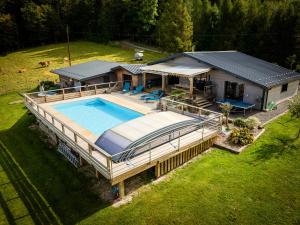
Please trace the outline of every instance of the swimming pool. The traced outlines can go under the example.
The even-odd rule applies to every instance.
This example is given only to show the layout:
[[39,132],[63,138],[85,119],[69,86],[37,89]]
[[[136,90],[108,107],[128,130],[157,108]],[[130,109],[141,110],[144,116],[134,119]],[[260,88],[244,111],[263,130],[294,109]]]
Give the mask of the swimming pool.
[[143,114],[137,112],[113,103],[99,98],[93,98],[91,99],[75,101],[67,103],[62,103],[53,105],[53,108],[57,111],[63,114],[69,118],[82,127],[90,131],[95,135],[101,135],[105,131],[115,126],[127,121],[143,116]]

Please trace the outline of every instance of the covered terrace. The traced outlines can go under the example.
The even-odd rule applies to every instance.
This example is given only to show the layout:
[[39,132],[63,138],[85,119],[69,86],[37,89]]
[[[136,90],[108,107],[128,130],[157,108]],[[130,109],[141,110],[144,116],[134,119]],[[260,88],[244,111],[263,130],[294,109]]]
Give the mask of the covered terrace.
[[[196,65],[189,65],[181,63],[171,62],[164,62],[142,67],[140,68],[143,73],[143,83],[144,87],[147,87],[147,81],[149,76],[157,75],[161,76],[161,89],[166,92],[168,92],[168,87],[172,86],[174,88],[181,88],[189,90],[189,97],[192,98],[194,94],[195,84],[195,79],[201,80],[202,79],[208,79],[208,72],[211,71],[212,67],[208,65],[203,63],[199,63]],[[169,80],[175,77],[178,78],[176,83],[169,84]]]

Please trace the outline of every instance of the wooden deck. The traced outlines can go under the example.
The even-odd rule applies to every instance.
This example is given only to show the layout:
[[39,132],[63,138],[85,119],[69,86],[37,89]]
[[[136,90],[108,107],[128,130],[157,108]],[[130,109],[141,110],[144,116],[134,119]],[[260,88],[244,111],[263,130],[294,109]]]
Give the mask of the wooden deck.
[[[77,96],[70,99],[60,100],[54,101],[53,98],[50,102],[38,101],[25,94],[25,103],[27,107],[37,118],[41,122],[49,128],[58,138],[64,142],[75,151],[79,153],[81,159],[83,159],[94,167],[96,171],[111,181],[112,185],[119,183],[123,183],[124,180],[149,168],[155,167],[158,176],[165,173],[189,160],[192,157],[200,153],[212,145],[214,139],[218,133],[218,127],[206,126],[208,123],[202,128],[172,140],[158,147],[153,148],[131,159],[117,163],[112,160],[112,156],[94,144],[98,137],[55,110],[52,105],[58,102],[60,103],[83,99],[99,97],[134,110],[144,114],[156,113],[152,106],[148,107],[147,105],[139,104],[137,100],[129,100],[130,96],[117,94],[99,94],[97,90],[93,94],[89,93],[90,96],[85,96],[84,92],[79,94],[84,97]],[[218,123],[219,119],[218,114],[213,122]],[[172,163],[168,163],[172,158]],[[199,109],[201,112],[205,109]],[[165,165],[167,165],[165,170]]]

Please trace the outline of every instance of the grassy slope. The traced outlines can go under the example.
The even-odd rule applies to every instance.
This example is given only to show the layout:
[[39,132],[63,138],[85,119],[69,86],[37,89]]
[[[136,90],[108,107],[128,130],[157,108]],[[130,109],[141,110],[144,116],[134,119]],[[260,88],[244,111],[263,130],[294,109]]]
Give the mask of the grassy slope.
[[[57,76],[49,72],[49,70],[62,67],[68,66],[68,63],[62,61],[67,55],[66,43],[61,44],[56,44],[33,48],[11,53],[4,57],[0,57],[0,94],[16,91],[21,91],[33,89],[38,85],[38,80],[48,79],[55,80],[59,78]],[[71,52],[72,63],[75,64],[97,59],[109,61],[125,62],[130,63],[136,63],[133,59],[134,49],[122,48],[116,44],[110,45],[106,45],[89,42],[71,42],[70,46]],[[155,60],[163,56],[161,54],[145,51],[144,63]],[[51,67],[43,68],[37,63],[41,61],[51,61]],[[18,73],[20,68],[25,68],[26,72],[22,73]]]
[[[171,180],[163,182],[157,185],[152,185],[150,190],[135,198],[131,204],[115,209],[105,204],[96,196],[91,191],[95,182],[94,178],[85,176],[78,172],[57,153],[37,138],[41,134],[28,128],[33,121],[33,117],[26,115],[26,110],[22,104],[9,105],[8,103],[22,98],[16,94],[0,96],[0,140],[5,146],[0,148],[0,224],[5,224],[9,221],[21,224],[42,223],[46,224],[50,221],[58,223],[71,224],[77,223],[88,224],[167,224],[183,223],[191,224],[300,224],[300,140],[292,140],[296,134],[299,121],[291,120],[289,115],[284,116],[269,125],[265,134],[253,145],[240,155],[236,155],[223,151],[218,150],[208,154],[184,168],[177,170]],[[54,49],[49,51],[44,47],[26,51],[13,53],[6,57],[0,59],[2,68],[5,59],[5,68],[16,65],[16,57],[20,61],[31,61],[33,68],[40,58],[51,57],[58,59],[66,55],[62,45],[47,46]],[[107,47],[87,42],[73,43],[77,46],[76,51],[85,53],[80,60],[87,61],[99,55],[106,59],[117,57],[116,54],[125,51],[122,56],[118,56],[121,61],[130,61],[133,52],[114,47]],[[27,75],[36,79],[48,69],[31,69]],[[10,82],[10,86],[20,90],[27,86]],[[24,74],[10,74],[11,77],[26,75]],[[102,49],[97,53],[93,53],[94,49]],[[115,49],[113,54],[109,49]],[[2,75],[0,84],[3,85]]]

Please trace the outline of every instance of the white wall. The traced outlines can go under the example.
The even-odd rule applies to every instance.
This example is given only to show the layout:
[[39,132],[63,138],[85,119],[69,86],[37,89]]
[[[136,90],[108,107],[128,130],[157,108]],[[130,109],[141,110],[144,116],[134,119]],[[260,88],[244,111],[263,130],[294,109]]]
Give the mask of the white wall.
[[271,89],[268,91],[268,95],[267,104],[270,102],[275,101],[273,102],[279,103],[293,96],[297,93],[299,85],[299,80],[291,82],[288,83],[288,87],[287,91],[283,92],[281,92],[282,85],[276,86]]
[[255,108],[257,109],[261,109],[261,103],[259,99],[262,99],[263,95],[263,89],[260,87],[256,85],[251,82],[240,79],[224,71],[218,70],[217,69],[208,73],[210,76],[210,78],[214,85],[215,85],[214,90],[217,99],[222,99],[224,98],[225,86],[225,81],[235,82],[239,84],[244,84],[244,96],[243,101],[249,103],[255,104]]

